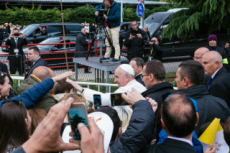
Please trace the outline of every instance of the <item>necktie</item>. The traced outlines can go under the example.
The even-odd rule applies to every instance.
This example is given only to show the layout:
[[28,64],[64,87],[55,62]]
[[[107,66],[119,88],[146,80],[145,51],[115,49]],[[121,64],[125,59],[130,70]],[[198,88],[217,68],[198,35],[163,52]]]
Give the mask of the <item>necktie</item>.
[[15,41],[17,47],[17,44],[18,38],[15,38]]
[[208,84],[207,89],[209,89],[210,85],[213,80],[213,78],[211,78]]

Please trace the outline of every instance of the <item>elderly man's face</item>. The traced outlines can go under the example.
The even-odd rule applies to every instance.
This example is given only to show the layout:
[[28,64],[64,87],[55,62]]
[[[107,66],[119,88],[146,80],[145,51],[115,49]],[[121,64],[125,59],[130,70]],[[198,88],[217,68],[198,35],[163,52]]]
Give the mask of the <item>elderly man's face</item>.
[[209,46],[214,47],[218,46],[217,45],[217,41],[215,40],[210,40],[209,42]]
[[115,74],[113,75],[115,75],[115,79],[114,82],[118,84],[118,87],[123,87],[127,84],[126,80],[126,76],[123,72],[123,70],[119,67],[115,70]]
[[212,58],[211,58],[208,56],[204,55],[202,58],[202,64],[204,68],[206,76],[207,75],[212,76],[216,70],[216,66],[214,65],[217,65],[213,62]]
[[202,52],[195,52],[194,55],[194,60],[200,62],[202,65],[202,56],[205,54]]

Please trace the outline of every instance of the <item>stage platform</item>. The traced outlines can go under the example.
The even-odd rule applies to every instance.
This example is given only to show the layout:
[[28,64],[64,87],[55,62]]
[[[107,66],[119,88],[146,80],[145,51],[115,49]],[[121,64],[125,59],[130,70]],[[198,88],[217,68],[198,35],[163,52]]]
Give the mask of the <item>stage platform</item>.
[[[121,63],[109,63],[109,61],[103,61],[101,66],[99,61],[100,59],[100,57],[89,57],[88,61],[87,62],[85,57],[83,58],[73,58],[73,62],[75,63],[75,79],[78,80],[78,75],[77,71],[78,67],[78,64],[80,64],[91,67],[92,68],[94,68],[98,70],[102,71],[101,79],[104,80],[104,71],[106,75],[106,83],[110,83],[109,77],[110,71],[114,72],[116,69],[120,64]],[[109,92],[109,87],[106,87],[106,92]]]

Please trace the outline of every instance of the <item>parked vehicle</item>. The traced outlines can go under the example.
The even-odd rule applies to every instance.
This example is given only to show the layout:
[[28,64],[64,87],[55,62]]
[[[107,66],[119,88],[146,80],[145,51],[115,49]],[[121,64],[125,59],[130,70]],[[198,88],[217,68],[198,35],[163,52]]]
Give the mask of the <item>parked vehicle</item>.
[[[181,10],[182,9],[187,9],[185,8],[179,8],[181,9],[176,9],[170,10],[167,12],[160,12],[154,13],[149,16],[145,19],[144,25],[148,27],[150,34],[151,37],[157,37],[163,50],[163,56],[162,61],[175,60],[181,60],[192,59],[194,55],[194,52],[197,48],[202,47],[208,46],[208,35],[201,32],[200,30],[200,36],[196,38],[192,36],[189,38],[179,37],[175,37],[170,40],[166,38],[162,39],[161,36],[162,31],[165,29],[170,22],[170,16],[174,13]],[[218,43],[218,45],[224,47],[225,43],[230,42],[230,34],[224,33],[217,33]]]
[[[31,24],[19,31],[24,34],[29,44],[33,44],[38,43],[48,38],[58,36],[63,36],[63,27],[62,23],[42,23],[38,24]],[[78,23],[64,23],[65,35],[68,36],[76,36],[81,30],[82,27],[83,29],[83,25]],[[40,30],[39,27],[46,27],[47,33],[46,35],[41,35],[39,34]],[[6,52],[7,52],[8,48],[7,47],[3,47],[2,50]],[[2,45],[6,44],[5,43],[4,39]]]

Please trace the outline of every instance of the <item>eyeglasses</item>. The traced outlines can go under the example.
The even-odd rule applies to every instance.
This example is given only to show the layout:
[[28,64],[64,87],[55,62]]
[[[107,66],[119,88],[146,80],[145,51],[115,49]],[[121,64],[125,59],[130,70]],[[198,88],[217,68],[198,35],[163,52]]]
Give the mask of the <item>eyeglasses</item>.
[[146,75],[141,75],[141,79],[145,78],[144,77],[144,76],[148,76],[150,74]]
[[193,57],[194,61],[196,59],[197,60],[203,58],[201,57]]

